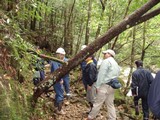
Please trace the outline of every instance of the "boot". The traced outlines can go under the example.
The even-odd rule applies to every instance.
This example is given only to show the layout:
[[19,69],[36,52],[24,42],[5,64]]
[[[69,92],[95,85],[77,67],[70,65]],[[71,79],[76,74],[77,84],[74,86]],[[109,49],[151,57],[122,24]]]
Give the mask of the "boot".
[[135,106],[135,115],[139,115],[139,107],[137,106]]
[[87,112],[85,113],[88,114],[92,111],[93,105],[90,101],[89,103],[90,107],[90,110]]
[[58,103],[58,109],[56,113],[60,115],[65,115],[66,114],[62,109],[63,101],[62,101]]

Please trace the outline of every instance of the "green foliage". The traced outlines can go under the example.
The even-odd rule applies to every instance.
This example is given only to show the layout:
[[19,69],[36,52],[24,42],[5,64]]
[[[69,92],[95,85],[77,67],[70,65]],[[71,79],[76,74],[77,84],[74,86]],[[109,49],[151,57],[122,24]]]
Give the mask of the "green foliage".
[[3,84],[1,84],[1,86],[0,101],[1,105],[0,110],[0,119],[3,120],[28,120],[30,115],[31,115],[32,111],[31,106],[28,100],[27,99],[31,97],[29,90],[25,92],[24,91],[24,87],[22,86],[18,83],[12,82],[12,80],[5,83],[5,85]]
[[33,56],[27,52],[27,50],[33,48],[33,46],[29,43],[23,40],[19,34],[16,34],[14,38],[9,40],[6,42],[10,51],[12,57],[12,61],[10,61],[14,63],[15,64],[11,64],[18,70],[19,70],[24,77],[27,77],[30,70],[31,70],[29,66],[30,65],[33,58]]

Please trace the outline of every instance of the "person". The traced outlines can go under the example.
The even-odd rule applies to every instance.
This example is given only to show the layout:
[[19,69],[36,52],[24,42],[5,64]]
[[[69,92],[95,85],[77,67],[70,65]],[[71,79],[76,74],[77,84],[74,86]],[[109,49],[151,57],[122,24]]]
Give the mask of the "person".
[[143,116],[143,120],[148,120],[149,118],[149,113],[148,100],[147,98],[151,82],[153,81],[153,77],[150,71],[146,69],[143,68],[143,62],[141,60],[137,60],[136,62],[135,60],[135,65],[136,63],[137,70],[135,70],[132,74],[132,79],[131,86],[132,94],[134,97],[135,113],[137,115],[139,115],[139,109],[138,102],[140,98],[142,101]]
[[93,56],[88,56],[90,57],[86,58],[85,63],[86,61],[86,66],[84,70],[84,79],[87,85],[87,92],[86,97],[89,104],[91,108],[90,111],[92,110],[93,104],[95,99],[96,93],[96,91],[94,85],[97,79],[97,70],[96,66],[93,61]]
[[[85,90],[86,92],[87,90],[87,84],[85,80],[84,79],[84,72],[86,65],[86,61],[84,61],[86,60],[82,61],[80,65],[82,73],[82,80]],[[95,57],[93,55],[93,61],[96,66],[97,66],[97,61]],[[82,51],[84,49],[88,46],[86,45],[82,45],[81,48]]]
[[[45,71],[44,70],[45,66],[45,62],[43,58],[37,57],[35,61],[33,62],[35,62],[34,65],[35,66],[34,68],[35,72],[34,70],[33,80],[33,83],[35,86],[41,81],[45,79]],[[39,46],[36,47],[36,52],[40,52]]]
[[158,71],[155,77],[155,78],[152,83],[149,90],[148,97],[148,104],[151,111],[155,117],[155,120],[159,120],[158,119],[160,120],[160,71]]
[[117,78],[119,76],[120,72],[120,68],[118,64],[115,60],[114,58],[115,56],[115,52],[113,50],[109,49],[107,50],[102,52],[104,55],[104,59],[101,64],[95,85],[97,92],[96,98],[91,111],[88,115],[87,119],[85,120],[91,120],[95,118],[98,114],[104,102],[105,102],[106,105],[108,110],[108,119],[111,120],[116,120],[116,113],[114,105],[114,93],[115,89],[112,88],[108,83],[113,79]]
[[[64,99],[64,90],[66,93],[67,98],[71,97],[70,96],[70,88],[69,81],[70,83],[69,74],[66,74],[62,79],[54,84],[54,89],[56,94],[55,97],[55,107],[59,108],[58,109],[57,113],[61,114],[65,114],[65,113],[62,109],[62,107]],[[65,55],[66,53],[64,49],[60,47],[60,49],[59,47],[56,51],[57,58],[61,60],[66,61],[69,59],[65,58]],[[50,62],[51,66],[51,73],[55,71],[57,69],[62,66],[62,64],[58,62],[52,61]]]

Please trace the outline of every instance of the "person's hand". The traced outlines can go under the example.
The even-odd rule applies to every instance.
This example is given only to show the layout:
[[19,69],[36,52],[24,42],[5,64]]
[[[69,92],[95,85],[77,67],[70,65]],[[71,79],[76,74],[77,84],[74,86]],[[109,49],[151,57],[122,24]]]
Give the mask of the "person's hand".
[[91,86],[87,85],[87,90],[91,90]]
[[60,83],[60,84],[64,84],[62,83],[64,82],[61,78]]
[[98,93],[99,89],[97,87],[96,90],[96,95]]

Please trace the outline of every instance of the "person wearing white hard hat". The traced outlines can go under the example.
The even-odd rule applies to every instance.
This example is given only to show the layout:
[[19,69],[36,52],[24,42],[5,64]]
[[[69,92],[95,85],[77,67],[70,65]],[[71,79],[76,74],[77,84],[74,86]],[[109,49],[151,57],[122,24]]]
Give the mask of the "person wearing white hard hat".
[[[70,83],[69,74],[66,74],[63,78],[63,83],[65,90],[67,98],[71,97],[70,96],[70,88],[69,81]],[[57,58],[58,58],[64,61],[65,62],[69,61],[67,60],[69,59],[65,57],[66,52],[65,51],[64,49],[60,47],[61,48],[58,48],[56,52],[57,56]],[[60,65],[61,67],[61,64]]]
[[104,59],[101,64],[97,78],[97,80],[95,84],[96,90],[97,88],[97,93],[95,101],[93,105],[92,111],[89,114],[87,119],[85,120],[91,120],[95,118],[98,114],[104,102],[107,107],[108,115],[108,119],[111,120],[116,120],[116,113],[114,105],[114,93],[115,89],[111,87],[108,83],[113,79],[117,78],[119,76],[120,72],[120,68],[118,64],[117,63],[114,58],[115,56],[115,52],[113,50],[109,49],[107,50],[102,52],[104,55]]
[[[56,92],[55,99],[55,107],[57,107],[57,111],[55,111],[59,114],[64,114],[66,113],[62,110],[62,106],[64,99],[64,90],[66,93],[68,99],[70,95],[70,87],[69,83],[70,81],[69,74],[66,74],[60,81],[55,83],[54,86],[55,94]],[[59,47],[56,51],[56,54],[57,58],[66,62],[67,61],[69,60],[65,57],[65,55],[66,53],[64,49],[60,47],[60,49]],[[57,69],[62,66],[62,64],[58,62],[52,61],[51,62],[51,73],[55,71]]]

